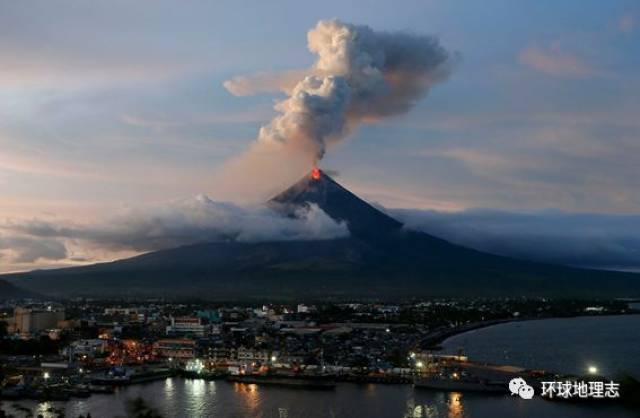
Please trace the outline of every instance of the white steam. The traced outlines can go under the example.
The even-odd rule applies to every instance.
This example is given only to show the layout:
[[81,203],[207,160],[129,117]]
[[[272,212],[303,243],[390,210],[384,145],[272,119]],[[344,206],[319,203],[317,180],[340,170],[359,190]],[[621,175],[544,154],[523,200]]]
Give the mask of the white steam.
[[239,188],[237,180],[248,175],[252,180],[244,186],[260,184],[260,178],[268,177],[273,192],[306,171],[322,157],[330,146],[344,139],[359,124],[407,112],[417,101],[425,96],[431,86],[447,78],[452,68],[452,58],[434,37],[404,33],[377,32],[368,27],[344,23],[337,20],[322,20],[308,34],[308,49],[318,56],[313,66],[304,76],[297,70],[278,75],[260,74],[254,77],[237,77],[223,84],[232,94],[241,95],[267,90],[271,87],[285,92],[289,96],[275,105],[278,115],[268,124],[261,128],[257,140],[249,150],[226,167],[226,178]]

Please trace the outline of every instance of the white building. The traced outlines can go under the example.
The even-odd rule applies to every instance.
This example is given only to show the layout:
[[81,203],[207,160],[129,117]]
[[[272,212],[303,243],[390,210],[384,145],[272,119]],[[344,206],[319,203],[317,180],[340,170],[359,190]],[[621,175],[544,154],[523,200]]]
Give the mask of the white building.
[[14,312],[13,329],[15,333],[19,333],[25,335],[39,333],[46,330],[57,328],[58,322],[64,320],[65,316],[65,312],[62,306],[55,304],[46,304],[42,305],[32,305],[24,307],[15,307]]

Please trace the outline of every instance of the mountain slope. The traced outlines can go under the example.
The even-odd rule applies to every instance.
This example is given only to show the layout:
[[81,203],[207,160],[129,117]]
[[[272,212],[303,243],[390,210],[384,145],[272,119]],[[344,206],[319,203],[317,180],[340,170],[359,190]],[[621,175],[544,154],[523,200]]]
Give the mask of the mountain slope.
[[27,290],[23,289],[4,280],[0,280],[0,300],[16,299],[29,298],[35,298],[39,296]]
[[161,296],[177,298],[195,297],[207,299],[348,298],[366,298],[389,299],[404,297],[477,296],[555,296],[574,297],[615,296],[640,297],[640,278],[637,274],[580,269],[522,261],[488,254],[455,245],[427,234],[403,229],[400,223],[371,206],[341,186],[324,173],[318,173],[306,177],[270,201],[269,205],[289,216],[296,216],[297,210],[312,203],[317,205],[333,218],[347,223],[351,232],[351,237],[331,240],[267,242],[255,243],[227,242],[205,243],[148,253],[128,259],[88,266],[6,275],[7,280],[42,293],[65,297],[78,295],[95,296]]
[[276,210],[288,215],[293,215],[297,209],[312,203],[316,204],[326,213],[335,220],[347,222],[351,234],[356,236],[373,237],[387,234],[398,230],[402,227],[401,223],[373,207],[343,187],[322,171],[315,169],[298,182],[269,201],[268,205]]

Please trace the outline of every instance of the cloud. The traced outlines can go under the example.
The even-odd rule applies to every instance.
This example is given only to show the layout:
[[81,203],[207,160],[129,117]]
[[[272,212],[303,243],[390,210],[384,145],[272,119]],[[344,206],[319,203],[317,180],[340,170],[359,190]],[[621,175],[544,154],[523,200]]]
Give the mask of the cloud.
[[17,263],[32,263],[41,260],[60,260],[67,257],[67,251],[64,244],[54,239],[47,239],[25,236],[10,236],[0,235],[0,260],[4,259]]
[[[67,222],[32,219],[11,220],[0,225],[0,257],[4,264],[0,271],[46,267],[60,267],[123,258],[144,252],[201,242],[228,241],[249,242],[293,240],[331,239],[349,235],[346,225],[334,221],[315,205],[307,212],[301,213],[298,219],[283,217],[263,206],[244,207],[229,203],[214,201],[203,195],[193,198],[151,207],[127,210],[107,221],[85,225]],[[583,267],[640,271],[640,215],[571,213],[555,210],[524,212],[489,209],[471,209],[459,211],[443,211],[412,209],[385,209],[388,213],[403,222],[406,228],[423,231],[457,244],[496,254],[529,260]]]
[[243,75],[234,77],[224,82],[223,85],[233,95],[241,97],[255,94],[282,91],[280,92],[290,93],[298,82],[307,76],[312,74],[312,70],[291,70],[280,72],[267,73],[265,72],[252,75]]
[[534,46],[528,47],[520,52],[518,57],[521,64],[547,75],[558,77],[575,77],[582,78],[607,76],[606,72],[594,67],[579,57],[569,52],[563,50],[557,42],[548,47]]
[[394,209],[389,212],[404,223],[406,227],[423,231],[457,244],[492,253],[524,259],[544,262],[605,269],[640,270],[640,215],[580,214],[551,210],[532,212],[517,212],[489,209],[472,209],[454,212],[441,212],[428,210]]
[[[92,248],[104,252],[132,251],[143,252],[202,242],[227,241],[252,242],[269,241],[331,239],[349,235],[345,223],[337,223],[316,206],[312,205],[308,210],[301,212],[297,218],[284,217],[265,207],[243,207],[230,203],[214,201],[203,195],[154,207],[130,209],[106,221],[90,225],[79,225],[69,222],[53,222],[39,219],[6,221],[0,228],[6,234],[12,234],[12,238],[4,238],[2,246],[15,252],[14,262],[34,261],[40,258],[57,259],[66,258],[66,246]],[[74,253],[76,259],[82,255]]]

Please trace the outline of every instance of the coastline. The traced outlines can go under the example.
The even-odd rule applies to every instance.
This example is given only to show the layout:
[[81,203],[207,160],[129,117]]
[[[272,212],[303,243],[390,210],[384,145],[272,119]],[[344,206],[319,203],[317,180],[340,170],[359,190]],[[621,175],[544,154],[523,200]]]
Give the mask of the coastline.
[[640,312],[635,312],[610,314],[588,315],[554,316],[549,317],[517,318],[510,318],[500,319],[470,323],[463,326],[454,328],[441,330],[442,329],[435,330],[427,335],[422,341],[428,345],[433,350],[442,350],[441,344],[450,338],[473,331],[498,325],[514,322],[523,322],[560,319],[581,318],[596,318],[622,316],[629,316],[640,315]]

